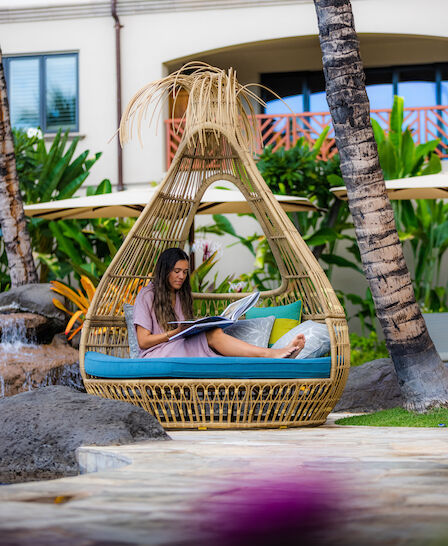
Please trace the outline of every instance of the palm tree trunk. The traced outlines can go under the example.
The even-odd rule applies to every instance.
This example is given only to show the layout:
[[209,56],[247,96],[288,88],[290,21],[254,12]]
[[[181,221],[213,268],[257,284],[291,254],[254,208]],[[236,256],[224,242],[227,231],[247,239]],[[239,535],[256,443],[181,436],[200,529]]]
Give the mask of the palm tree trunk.
[[318,20],[327,98],[335,131],[336,142],[340,156],[342,174],[347,187],[349,207],[352,215],[365,274],[372,292],[378,318],[384,332],[387,346],[396,370],[400,386],[408,408],[420,411],[436,406],[448,405],[448,369],[442,362],[429,335],[414,294],[410,276],[396,229],[393,211],[386,190],[370,120],[370,107],[365,87],[365,80],[350,0],[314,0]]
[[2,53],[0,48],[0,226],[2,231],[9,268],[12,287],[30,283],[38,282],[37,274],[32,254],[29,235],[27,229],[16,169],[13,138],[10,123],[8,102],[2,60]]

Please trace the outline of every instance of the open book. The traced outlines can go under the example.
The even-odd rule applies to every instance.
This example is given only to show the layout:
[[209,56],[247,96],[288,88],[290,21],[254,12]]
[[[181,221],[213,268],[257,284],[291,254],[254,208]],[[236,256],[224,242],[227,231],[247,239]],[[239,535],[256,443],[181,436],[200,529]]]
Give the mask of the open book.
[[221,315],[210,317],[205,317],[195,320],[172,321],[171,324],[181,324],[186,325],[186,329],[171,337],[170,340],[186,337],[218,327],[223,328],[235,323],[239,317],[256,304],[260,295],[260,292],[254,292],[248,296],[231,303],[222,313]]

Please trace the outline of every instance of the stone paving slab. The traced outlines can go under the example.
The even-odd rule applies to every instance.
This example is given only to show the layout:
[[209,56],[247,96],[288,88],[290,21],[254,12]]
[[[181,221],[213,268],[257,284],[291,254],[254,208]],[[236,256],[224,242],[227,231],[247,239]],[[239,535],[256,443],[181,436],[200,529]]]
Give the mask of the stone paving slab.
[[330,484],[343,500],[342,522],[331,543],[345,545],[421,545],[442,546],[448,544],[448,429],[364,427],[338,427],[330,423],[326,426],[309,429],[222,431],[171,431],[172,442],[143,442],[125,446],[79,448],[79,462],[86,470],[98,472],[57,480],[0,486],[0,544],[46,544],[99,546],[103,544],[180,545],[194,544],[203,531],[202,510],[198,507],[206,505],[217,492],[233,486],[261,478],[311,476]]

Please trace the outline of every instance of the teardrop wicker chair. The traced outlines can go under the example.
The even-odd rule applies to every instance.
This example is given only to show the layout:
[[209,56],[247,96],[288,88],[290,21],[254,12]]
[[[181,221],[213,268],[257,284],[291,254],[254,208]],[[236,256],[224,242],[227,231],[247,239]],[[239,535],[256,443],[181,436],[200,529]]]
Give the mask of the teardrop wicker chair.
[[[286,214],[279,206],[255,165],[252,151],[253,133],[242,105],[242,97],[253,99],[237,82],[233,71],[225,72],[208,66],[196,65],[160,81],[146,87],[133,98],[124,115],[121,127],[121,140],[127,140],[127,131],[135,114],[144,111],[153,97],[160,91],[173,93],[181,87],[186,88],[190,96],[185,123],[185,130],[177,152],[166,176],[153,199],[143,211],[101,280],[84,323],[80,348],[80,367],[87,393],[133,403],[154,414],[167,429],[206,428],[277,428],[322,424],[342,394],[349,370],[349,348],[348,329],[343,309],[322,269]],[[248,201],[266,236],[278,266],[282,281],[277,289],[260,293],[261,306],[283,305],[299,300],[303,302],[303,318],[326,323],[331,337],[331,369],[328,379],[104,379],[86,374],[84,366],[85,351],[94,351],[124,358],[128,357],[128,335],[123,313],[123,301],[133,303],[139,289],[149,282],[158,257],[164,249],[175,246],[184,247],[201,198],[208,186],[218,180],[227,180],[236,185]],[[220,313],[230,302],[246,294],[194,293],[194,300],[205,316]]]

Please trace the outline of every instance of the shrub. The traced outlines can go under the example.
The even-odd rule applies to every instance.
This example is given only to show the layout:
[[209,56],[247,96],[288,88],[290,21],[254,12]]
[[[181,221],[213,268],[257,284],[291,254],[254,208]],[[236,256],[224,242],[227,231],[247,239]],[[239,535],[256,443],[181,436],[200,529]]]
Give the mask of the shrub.
[[360,336],[354,333],[350,334],[351,358],[351,366],[358,366],[370,361],[381,358],[387,358],[389,355],[384,341],[379,341],[376,332],[372,331],[368,337]]

